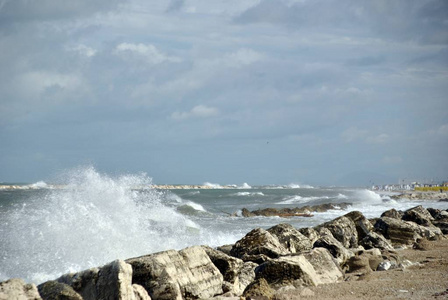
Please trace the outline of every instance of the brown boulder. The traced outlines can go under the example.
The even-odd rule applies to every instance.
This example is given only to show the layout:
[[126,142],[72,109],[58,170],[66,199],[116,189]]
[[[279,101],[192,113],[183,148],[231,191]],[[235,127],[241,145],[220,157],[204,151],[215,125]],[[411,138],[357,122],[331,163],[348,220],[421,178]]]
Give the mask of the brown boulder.
[[267,230],[268,232],[277,237],[279,241],[289,252],[294,253],[299,253],[313,249],[312,248],[312,244],[310,240],[291,225],[286,223],[282,223],[272,227]]

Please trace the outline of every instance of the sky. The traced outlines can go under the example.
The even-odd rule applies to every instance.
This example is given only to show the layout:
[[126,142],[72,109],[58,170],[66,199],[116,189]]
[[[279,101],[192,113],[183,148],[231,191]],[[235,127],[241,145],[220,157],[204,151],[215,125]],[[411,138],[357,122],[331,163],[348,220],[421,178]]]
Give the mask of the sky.
[[448,179],[448,0],[183,0],[160,1],[148,0],[0,0],[0,182],[32,182],[50,179],[63,170],[91,166],[103,174],[145,173],[158,183],[280,184],[296,183],[326,185],[368,185],[414,179],[439,181]]

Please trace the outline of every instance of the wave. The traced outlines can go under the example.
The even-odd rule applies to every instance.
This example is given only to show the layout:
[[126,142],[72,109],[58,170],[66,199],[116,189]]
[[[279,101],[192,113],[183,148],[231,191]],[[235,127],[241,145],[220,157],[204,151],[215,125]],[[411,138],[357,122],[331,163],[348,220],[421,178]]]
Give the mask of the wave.
[[[114,178],[98,173],[93,167],[86,167],[64,173],[62,180],[71,188],[61,189],[51,189],[44,193],[35,194],[25,205],[18,206],[7,211],[0,211],[2,242],[0,248],[2,255],[2,277],[10,278],[19,277],[31,282],[39,283],[65,273],[78,271],[103,264],[118,258],[123,259],[169,249],[178,249],[194,244],[204,243],[213,244],[209,240],[203,241],[200,235],[204,234],[202,228],[186,216],[180,213],[176,209],[163,203],[164,195],[154,189],[134,190],[134,186],[149,186],[152,180],[144,174],[134,175],[125,175]],[[185,203],[194,209],[205,210],[198,203]]]
[[230,195],[232,196],[263,196],[265,195],[261,192],[238,192],[236,193]]
[[292,184],[290,184],[285,187],[292,189],[314,189],[314,187],[310,185],[303,185],[291,183]]
[[203,183],[203,185],[208,187],[212,189],[219,189],[223,188],[223,186],[219,184],[207,182]]
[[289,197],[279,202],[276,203],[279,204],[287,204],[304,203],[316,200],[326,199],[330,199],[331,198],[327,196],[319,197],[314,197],[312,196],[308,197],[304,197],[297,195]]

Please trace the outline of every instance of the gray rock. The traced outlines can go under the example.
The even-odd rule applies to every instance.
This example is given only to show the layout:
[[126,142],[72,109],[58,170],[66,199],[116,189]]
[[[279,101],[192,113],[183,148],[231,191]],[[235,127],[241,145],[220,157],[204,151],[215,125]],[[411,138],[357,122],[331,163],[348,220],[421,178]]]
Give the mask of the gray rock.
[[345,248],[343,244],[333,237],[332,233],[326,228],[321,228],[320,233],[321,237],[314,243],[313,247],[315,248],[319,247],[326,248],[337,261],[341,267],[350,257],[355,256],[353,252]]
[[356,248],[358,245],[358,233],[355,225],[352,219],[347,217],[343,216],[330,221],[316,227],[315,229],[319,231],[319,229],[323,227],[328,229],[332,233],[333,237],[337,239],[345,248]]
[[394,249],[390,242],[382,235],[375,232],[370,232],[370,233],[366,235],[363,239],[359,241],[359,245],[363,246],[366,249],[371,249],[376,248],[381,249],[392,250]]
[[309,252],[303,254],[304,256],[313,267],[316,273],[316,279],[314,280],[317,285],[321,284],[334,283],[339,281],[343,279],[343,272],[338,263],[332,256],[328,250],[324,248],[314,248]]
[[384,236],[385,238],[390,239],[393,245],[403,245],[401,244],[411,245],[415,242],[417,238],[421,238],[421,235],[418,233],[421,231],[419,227],[416,223],[405,221],[399,220],[394,218],[384,217],[380,217],[375,224],[375,230]]
[[374,228],[370,221],[360,212],[358,211],[353,211],[343,216],[352,220],[355,225],[358,235],[358,241],[364,238],[372,232]]
[[428,226],[432,225],[432,221],[434,221],[434,219],[431,215],[425,208],[420,205],[415,207],[414,207],[405,211],[402,217],[402,220],[409,221],[411,221],[419,225]]
[[260,278],[250,284],[245,290],[243,294],[243,296],[247,299],[265,299],[269,300],[273,298],[275,292],[264,278]]
[[245,289],[255,278],[255,268],[259,265],[252,262],[244,262],[240,259],[227,255],[224,253],[207,246],[202,246],[213,263],[219,270],[223,276],[224,282],[223,287],[223,291],[226,293],[238,296],[242,294]]
[[381,214],[381,217],[386,217],[398,219],[402,220],[401,219],[404,213],[401,211],[397,211],[397,210],[392,208],[392,209],[386,211]]
[[298,229],[301,234],[302,234],[310,240],[312,244],[319,239],[320,235],[319,234],[315,229],[310,227],[305,227],[307,228],[302,228]]
[[66,284],[70,286],[86,300],[103,299],[124,299],[135,300],[136,295],[141,299],[150,299],[146,291],[144,291],[132,285],[132,267],[128,264],[121,260],[116,260],[99,268],[93,268],[81,272],[66,274],[57,279],[58,282]]
[[203,248],[199,246],[193,246],[180,251],[170,250],[161,252],[145,256],[129,259],[125,262],[131,264],[134,272],[133,277],[133,282],[142,285],[149,293],[152,298],[157,299],[187,299],[210,298],[218,294],[222,294],[223,276],[212,262]]
[[385,271],[390,269],[392,265],[393,264],[389,261],[385,261],[381,263],[378,266],[377,271]]
[[244,237],[235,243],[231,251],[231,255],[246,261],[263,262],[266,258],[276,258],[282,255],[290,253],[279,241],[277,238],[267,231],[260,228],[258,228],[251,231]]
[[83,298],[70,286],[66,284],[55,281],[48,281],[38,286],[39,293],[44,300],[83,300]]
[[18,300],[40,300],[42,299],[35,284],[26,284],[22,279],[14,278],[0,283],[0,299],[3,300],[17,299]]
[[268,232],[277,237],[281,244],[291,253],[300,253],[306,251],[312,250],[312,244],[309,238],[305,236],[291,225],[286,223],[282,223],[272,227],[267,230]]

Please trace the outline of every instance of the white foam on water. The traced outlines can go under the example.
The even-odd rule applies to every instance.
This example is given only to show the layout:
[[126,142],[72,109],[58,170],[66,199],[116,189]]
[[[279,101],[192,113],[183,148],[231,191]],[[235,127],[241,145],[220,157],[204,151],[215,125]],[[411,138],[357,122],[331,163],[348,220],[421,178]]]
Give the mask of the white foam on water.
[[[38,194],[25,205],[0,213],[0,235],[2,239],[0,250],[1,280],[15,277],[19,277],[31,282],[38,283],[55,278],[70,271],[78,271],[107,263],[118,258],[123,259],[169,249],[179,249],[196,244],[215,244],[213,240],[204,240],[202,235],[213,237],[192,220],[163,203],[161,194],[155,190],[140,188],[151,184],[151,179],[144,174],[136,175],[125,175],[114,178],[98,173],[93,167],[76,169],[64,175],[64,181],[68,183],[68,188],[63,190],[49,190],[43,194]],[[205,210],[202,206],[193,202],[187,204],[199,210]]]
[[206,211],[203,206],[199,204],[192,201],[185,201],[185,205],[187,205],[193,208],[198,211],[201,211],[206,212]]
[[236,193],[230,195],[232,196],[264,196],[264,193],[260,192],[238,192]]
[[314,187],[310,185],[306,185],[292,183],[288,185],[287,184],[287,188],[296,189],[313,189]]

